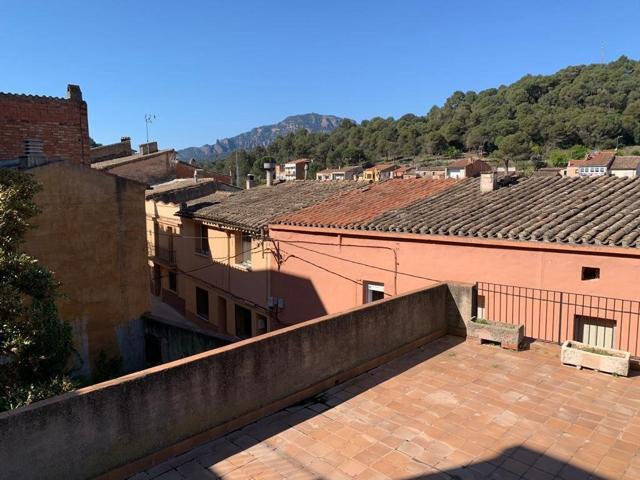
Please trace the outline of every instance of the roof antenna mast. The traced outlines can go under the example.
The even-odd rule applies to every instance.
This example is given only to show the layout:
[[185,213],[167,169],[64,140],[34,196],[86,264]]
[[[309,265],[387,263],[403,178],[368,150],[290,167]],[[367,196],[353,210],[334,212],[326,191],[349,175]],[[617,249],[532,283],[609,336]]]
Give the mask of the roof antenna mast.
[[145,114],[146,132],[146,142],[149,143],[149,126],[156,118],[157,117],[153,114]]

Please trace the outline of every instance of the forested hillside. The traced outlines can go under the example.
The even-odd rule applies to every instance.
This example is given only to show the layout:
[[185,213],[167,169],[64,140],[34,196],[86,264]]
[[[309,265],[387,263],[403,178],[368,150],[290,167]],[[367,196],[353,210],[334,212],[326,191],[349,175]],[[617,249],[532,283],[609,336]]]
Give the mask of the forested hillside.
[[[408,114],[400,118],[375,118],[358,123],[344,119],[339,127],[331,133],[309,133],[303,130],[280,137],[267,147],[238,152],[241,176],[250,171],[260,176],[263,157],[272,157],[279,162],[300,157],[310,157],[316,160],[314,170],[327,166],[353,164],[405,157],[424,159],[436,156],[455,156],[461,152],[482,150],[498,160],[531,160],[539,163],[547,158],[554,149],[571,149],[582,152],[588,148],[612,148],[618,145],[640,144],[640,62],[623,57],[611,63],[568,67],[552,75],[528,75],[513,84],[478,92],[454,92],[440,108],[435,106],[424,116]],[[220,170],[234,170],[235,157],[231,156],[215,165]]]

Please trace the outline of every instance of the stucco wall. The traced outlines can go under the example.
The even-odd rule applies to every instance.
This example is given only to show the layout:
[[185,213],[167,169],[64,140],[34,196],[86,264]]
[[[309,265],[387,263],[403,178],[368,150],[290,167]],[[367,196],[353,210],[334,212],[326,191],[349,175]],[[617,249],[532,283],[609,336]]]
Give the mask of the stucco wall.
[[29,170],[44,189],[35,197],[41,212],[32,222],[37,226],[27,233],[24,249],[54,272],[56,279],[62,283],[58,305],[61,317],[73,324],[76,335],[76,347],[82,356],[83,367],[79,374],[89,374],[91,364],[102,349],[109,357],[123,356],[126,372],[143,366],[143,340],[142,323],[136,320],[149,308],[149,276],[146,264],[145,217],[144,212],[144,186],[85,166],[66,162],[57,162]]
[[[344,232],[329,234],[295,232],[271,226],[270,235],[285,254],[286,261],[280,265],[280,272],[273,272],[272,295],[286,298],[286,307],[277,315],[280,321],[289,324],[324,314],[338,312],[363,303],[363,288],[361,283],[366,281],[384,283],[386,293],[395,294],[427,286],[439,281],[449,281],[469,283],[487,282],[580,293],[627,299],[638,299],[640,291],[637,280],[640,276],[640,257],[633,249],[579,248],[551,251],[552,246],[530,242],[470,242],[464,243],[464,239],[445,239],[437,240],[417,235],[376,236],[365,232]],[[583,281],[581,277],[582,266],[600,267],[600,279]]]
[[151,185],[159,183],[175,178],[176,174],[175,169],[175,153],[172,149],[168,151],[163,151],[142,157],[140,160],[133,161],[109,168],[109,172],[119,176]]
[[[271,412],[315,394],[443,334],[446,329],[447,308],[452,308],[447,299],[448,285],[440,284],[431,288],[402,295],[336,315],[317,319],[228,346],[40,402],[24,408],[0,414],[0,478],[88,478],[126,464],[183,441],[172,453],[193,445],[187,439],[202,432],[219,433],[241,426]],[[132,466],[132,470],[120,470],[118,476],[150,464],[145,461]],[[163,455],[155,455],[155,460],[160,461]]]

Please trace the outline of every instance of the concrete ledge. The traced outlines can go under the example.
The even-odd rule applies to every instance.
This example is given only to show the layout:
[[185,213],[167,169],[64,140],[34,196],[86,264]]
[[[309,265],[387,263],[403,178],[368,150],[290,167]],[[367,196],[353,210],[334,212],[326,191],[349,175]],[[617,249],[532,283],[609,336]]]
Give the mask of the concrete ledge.
[[203,439],[230,431],[357,375],[444,334],[447,330],[447,309],[454,308],[448,300],[449,285],[437,284],[426,289],[410,292],[334,315],[326,316],[217,349],[176,361],[0,414],[0,478],[91,478],[102,475],[106,478],[120,478],[141,468],[145,468],[195,445]]

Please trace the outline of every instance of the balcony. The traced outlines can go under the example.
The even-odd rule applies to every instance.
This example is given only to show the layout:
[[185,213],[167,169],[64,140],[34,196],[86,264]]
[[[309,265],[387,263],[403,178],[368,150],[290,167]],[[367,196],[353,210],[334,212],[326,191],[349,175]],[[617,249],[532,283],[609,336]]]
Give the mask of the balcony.
[[174,266],[176,263],[176,256],[175,249],[171,247],[167,247],[158,245],[148,245],[148,254],[150,259],[157,263],[161,263],[170,266]]

